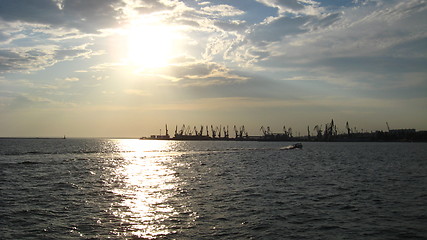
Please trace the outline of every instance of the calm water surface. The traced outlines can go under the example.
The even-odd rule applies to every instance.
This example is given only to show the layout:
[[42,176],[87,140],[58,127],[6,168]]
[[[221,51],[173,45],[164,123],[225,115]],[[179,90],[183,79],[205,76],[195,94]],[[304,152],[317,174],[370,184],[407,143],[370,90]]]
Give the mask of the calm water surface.
[[205,141],[201,142],[97,139],[0,139],[0,239],[356,239],[427,239],[427,143],[305,143],[302,150],[280,150],[286,143],[236,142]]

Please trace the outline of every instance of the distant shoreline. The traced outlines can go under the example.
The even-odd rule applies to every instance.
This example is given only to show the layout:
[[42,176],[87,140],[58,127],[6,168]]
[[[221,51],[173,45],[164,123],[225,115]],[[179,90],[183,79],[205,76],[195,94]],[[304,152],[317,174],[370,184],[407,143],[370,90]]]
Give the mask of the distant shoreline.
[[385,140],[367,139],[346,139],[324,140],[320,140],[301,138],[296,137],[294,138],[285,140],[263,139],[236,139],[232,138],[226,139],[177,139],[171,138],[167,139],[145,138],[139,138],[139,140],[160,141],[190,141],[188,142],[195,141],[211,141],[215,142],[222,141],[247,142],[341,142],[345,143],[356,142],[381,142],[385,143],[389,142],[399,142],[403,143],[408,142],[406,143],[417,142],[427,142],[426,139],[398,139]]
[[0,140],[5,139],[41,139],[39,140],[48,139],[53,139],[51,140],[59,139],[64,140],[71,139],[138,139],[138,137],[67,137],[64,139],[64,137],[0,137]]
[[61,137],[0,137],[0,139],[65,139],[67,138]]
[[355,138],[343,138],[324,140],[326,139],[314,139],[316,138],[308,139],[305,137],[295,137],[287,139],[269,139],[261,138],[258,136],[255,138],[240,139],[230,138],[204,138],[200,139],[196,138],[190,139],[165,138],[156,138],[144,137],[140,138],[130,137],[75,137],[71,138],[51,137],[0,137],[0,140],[56,140],[79,139],[137,139],[141,140],[170,141],[237,141],[246,142],[250,141],[261,142],[427,142],[427,139],[423,138],[419,139],[389,139]]

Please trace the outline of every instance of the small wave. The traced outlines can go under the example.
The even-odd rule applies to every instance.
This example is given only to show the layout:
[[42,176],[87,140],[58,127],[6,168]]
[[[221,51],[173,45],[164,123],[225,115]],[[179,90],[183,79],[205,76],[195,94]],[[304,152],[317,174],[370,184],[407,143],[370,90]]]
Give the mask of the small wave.
[[318,230],[330,230],[341,229],[341,227],[336,225],[322,225],[318,227]]
[[28,151],[26,152],[9,152],[1,153],[0,155],[9,156],[14,156],[31,155],[45,155],[56,154],[60,154],[57,152],[49,152],[33,151]]
[[22,154],[21,152],[4,152],[6,153],[1,153],[0,155],[9,156],[23,155]]
[[25,153],[28,154],[36,154],[34,155],[42,154],[46,154],[46,152],[34,151],[29,151]]
[[105,153],[107,152],[92,150],[79,150],[77,151],[73,151],[69,153],[76,154],[86,154],[101,153]]
[[28,161],[25,161],[17,163],[18,164],[30,165],[41,164],[40,162]]

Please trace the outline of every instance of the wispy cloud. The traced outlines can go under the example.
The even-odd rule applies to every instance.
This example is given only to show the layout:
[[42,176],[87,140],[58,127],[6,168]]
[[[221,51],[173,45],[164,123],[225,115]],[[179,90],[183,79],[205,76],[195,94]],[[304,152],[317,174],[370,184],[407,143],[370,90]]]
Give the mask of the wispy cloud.
[[64,79],[64,81],[71,82],[76,82],[80,81],[80,79],[76,77],[68,77]]

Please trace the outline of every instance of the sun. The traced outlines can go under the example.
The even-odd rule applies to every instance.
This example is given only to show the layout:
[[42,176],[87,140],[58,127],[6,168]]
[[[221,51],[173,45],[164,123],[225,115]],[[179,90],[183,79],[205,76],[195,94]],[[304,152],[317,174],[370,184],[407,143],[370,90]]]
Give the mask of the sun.
[[172,26],[164,24],[159,21],[156,21],[152,19],[139,19],[132,22],[126,29],[126,38],[127,52],[125,61],[127,65],[133,66],[139,70],[152,69],[166,67],[177,51],[176,43],[179,37],[176,29]]

